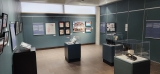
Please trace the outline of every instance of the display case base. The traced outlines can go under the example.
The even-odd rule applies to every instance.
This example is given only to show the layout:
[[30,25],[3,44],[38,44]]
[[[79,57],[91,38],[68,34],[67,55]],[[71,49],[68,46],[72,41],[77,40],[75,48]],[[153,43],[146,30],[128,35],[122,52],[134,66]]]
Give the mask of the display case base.
[[111,67],[114,62],[115,50],[115,48],[118,48],[123,49],[123,45],[119,44],[114,45],[110,45],[105,43],[103,45],[102,55],[103,59],[103,63],[105,60],[105,63],[110,65]]
[[114,66],[114,63],[111,63],[104,59],[103,58],[103,62],[111,66]]
[[120,59],[116,57],[114,57],[114,74],[150,74],[150,60],[146,60],[140,61],[133,63],[126,61],[122,59]]
[[73,62],[77,62],[81,60],[81,58],[73,59],[67,59],[65,56],[65,60],[69,63]]

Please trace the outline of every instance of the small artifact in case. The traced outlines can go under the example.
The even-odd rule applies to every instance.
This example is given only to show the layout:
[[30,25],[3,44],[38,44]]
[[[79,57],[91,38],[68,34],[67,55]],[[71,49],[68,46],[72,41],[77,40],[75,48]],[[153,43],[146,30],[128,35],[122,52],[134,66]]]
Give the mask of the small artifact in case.
[[134,61],[137,60],[137,57],[136,57],[129,53],[127,53],[126,56],[130,59]]

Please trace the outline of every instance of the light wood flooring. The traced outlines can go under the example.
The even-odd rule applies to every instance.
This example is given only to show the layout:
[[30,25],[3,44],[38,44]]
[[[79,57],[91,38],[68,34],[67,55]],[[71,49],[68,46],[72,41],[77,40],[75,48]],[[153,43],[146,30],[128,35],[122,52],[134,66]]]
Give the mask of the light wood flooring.
[[[102,56],[102,46],[96,45],[84,45],[82,46],[81,47],[81,60],[82,61],[78,62],[69,63],[65,61],[64,50],[64,48],[58,48],[52,49],[40,50],[36,51],[37,63],[37,68],[38,74],[114,74],[114,67],[112,66],[110,66],[105,63],[103,63]],[[151,73],[149,74],[160,74],[160,64],[154,63],[152,61],[151,66]]]

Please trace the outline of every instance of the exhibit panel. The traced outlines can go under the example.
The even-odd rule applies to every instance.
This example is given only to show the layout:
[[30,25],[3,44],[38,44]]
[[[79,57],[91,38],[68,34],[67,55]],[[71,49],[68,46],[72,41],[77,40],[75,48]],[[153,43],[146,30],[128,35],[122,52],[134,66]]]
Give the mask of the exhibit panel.
[[[22,14],[23,22],[23,26],[25,27],[23,33],[24,31],[24,41],[36,47],[37,48],[42,48],[55,47],[64,46],[64,43],[66,36],[77,36],[81,37],[81,42],[82,44],[95,43],[95,29],[95,15],[84,15],[80,16],[76,15],[60,14],[47,14],[49,15],[41,14]],[[53,35],[45,35],[47,34],[35,36],[32,34],[33,28],[32,22],[33,23],[41,23],[39,22],[43,23],[44,27],[44,33],[45,33],[47,29],[45,27],[45,23],[55,23],[55,34]],[[77,32],[81,30],[80,29],[76,30],[76,32],[73,31],[73,22],[75,22],[76,21],[83,21],[84,23],[83,27],[84,29],[80,31],[84,31],[82,32]],[[64,22],[64,24],[63,28],[59,27],[59,22]],[[87,26],[87,28],[85,24],[88,23]],[[44,39],[45,41],[45,42],[43,41]],[[86,29],[86,33],[85,31]],[[41,17],[42,16],[44,17]]]

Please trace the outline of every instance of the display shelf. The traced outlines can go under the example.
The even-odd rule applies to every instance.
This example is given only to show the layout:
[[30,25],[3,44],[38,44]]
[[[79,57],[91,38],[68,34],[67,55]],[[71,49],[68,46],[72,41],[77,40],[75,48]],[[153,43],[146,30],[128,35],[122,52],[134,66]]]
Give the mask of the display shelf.
[[123,55],[119,56],[114,56],[117,58],[127,62],[132,64],[135,63],[148,60],[148,59],[134,55],[136,58],[137,56],[137,60],[134,61],[129,59],[127,56]]

